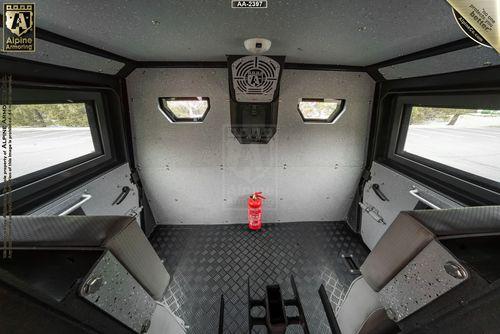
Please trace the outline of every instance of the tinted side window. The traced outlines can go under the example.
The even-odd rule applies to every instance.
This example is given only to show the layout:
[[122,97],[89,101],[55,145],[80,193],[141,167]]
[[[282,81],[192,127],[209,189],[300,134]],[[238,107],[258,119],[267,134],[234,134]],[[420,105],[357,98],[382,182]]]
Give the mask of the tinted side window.
[[409,106],[407,110],[408,114],[408,129],[403,139],[403,144],[400,153],[426,159],[500,183],[500,110],[471,109],[463,108],[452,108],[421,106]]
[[[14,104],[11,109],[12,115],[12,175],[13,179],[49,168],[56,165],[86,156],[91,157],[101,153],[100,138],[93,138],[91,127],[96,125],[88,119],[96,116],[91,114],[95,112],[90,103],[79,102],[81,103],[53,103],[31,104]],[[3,163],[0,167],[3,174]]]
[[385,155],[381,161],[409,176],[468,205],[500,204],[500,172],[498,168],[500,164],[500,91],[492,90],[473,90],[414,93],[389,93],[383,99],[383,105],[391,128],[387,143],[384,148]]
[[[110,128],[109,123],[116,123],[122,120],[111,119],[112,112],[119,111],[115,94],[108,88],[86,89],[30,83],[13,83],[10,110],[12,129],[12,157],[11,164],[13,209],[15,213],[24,213],[25,208],[29,208],[57,194],[101,171],[105,171],[118,163],[121,148],[114,140],[116,133]],[[2,161],[0,168],[3,174],[4,165]],[[3,190],[3,177],[0,186]]]

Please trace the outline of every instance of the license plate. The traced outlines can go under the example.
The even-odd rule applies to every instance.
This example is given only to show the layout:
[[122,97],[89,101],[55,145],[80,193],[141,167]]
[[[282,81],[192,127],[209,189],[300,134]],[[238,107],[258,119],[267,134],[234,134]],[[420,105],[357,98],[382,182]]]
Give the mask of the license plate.
[[267,0],[259,0],[261,1],[255,0],[249,0],[245,1],[237,0],[232,0],[231,5],[232,3],[232,8],[267,8]]

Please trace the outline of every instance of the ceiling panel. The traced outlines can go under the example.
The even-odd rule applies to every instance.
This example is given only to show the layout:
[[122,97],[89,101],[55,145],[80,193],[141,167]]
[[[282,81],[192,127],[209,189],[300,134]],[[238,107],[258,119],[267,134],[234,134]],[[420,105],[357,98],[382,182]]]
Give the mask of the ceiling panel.
[[490,48],[478,46],[468,48],[447,53],[431,57],[424,58],[409,62],[386,67],[379,69],[384,78],[389,80],[445,73],[484,67],[489,66],[500,65],[500,58],[497,52]]
[[137,60],[200,61],[225,61],[225,54],[244,54],[243,39],[259,36],[271,39],[273,43],[270,54],[287,55],[287,62],[351,65],[367,65],[456,40],[464,37],[451,15],[451,9],[445,1],[435,0],[404,1],[400,0],[355,0],[301,1],[269,0],[269,9],[230,9],[230,0],[218,1],[183,0],[179,1],[128,1],[118,0],[96,1],[45,0],[37,2],[37,22],[39,27],[85,43]]
[[124,65],[123,63],[95,55],[89,53],[83,52],[39,39],[37,39],[35,44],[36,52],[17,52],[13,53],[5,52],[0,52],[0,54],[35,61],[84,70],[108,74],[116,74]]

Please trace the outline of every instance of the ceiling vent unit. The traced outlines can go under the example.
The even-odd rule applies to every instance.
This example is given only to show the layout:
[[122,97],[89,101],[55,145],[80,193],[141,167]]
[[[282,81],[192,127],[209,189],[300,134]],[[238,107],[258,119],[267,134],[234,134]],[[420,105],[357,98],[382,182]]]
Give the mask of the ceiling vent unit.
[[230,99],[231,123],[231,130],[240,143],[244,144],[255,143],[268,143],[276,132],[278,112],[279,84],[284,65],[285,57],[281,56],[270,56],[253,55],[249,56],[228,56]]

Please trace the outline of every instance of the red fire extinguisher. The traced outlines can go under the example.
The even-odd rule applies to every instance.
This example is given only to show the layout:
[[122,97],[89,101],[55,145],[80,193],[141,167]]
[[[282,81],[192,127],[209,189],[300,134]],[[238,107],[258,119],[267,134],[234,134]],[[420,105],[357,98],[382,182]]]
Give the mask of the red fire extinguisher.
[[249,197],[248,202],[248,227],[252,230],[259,230],[262,226],[262,205],[264,197],[261,192],[255,192]]

